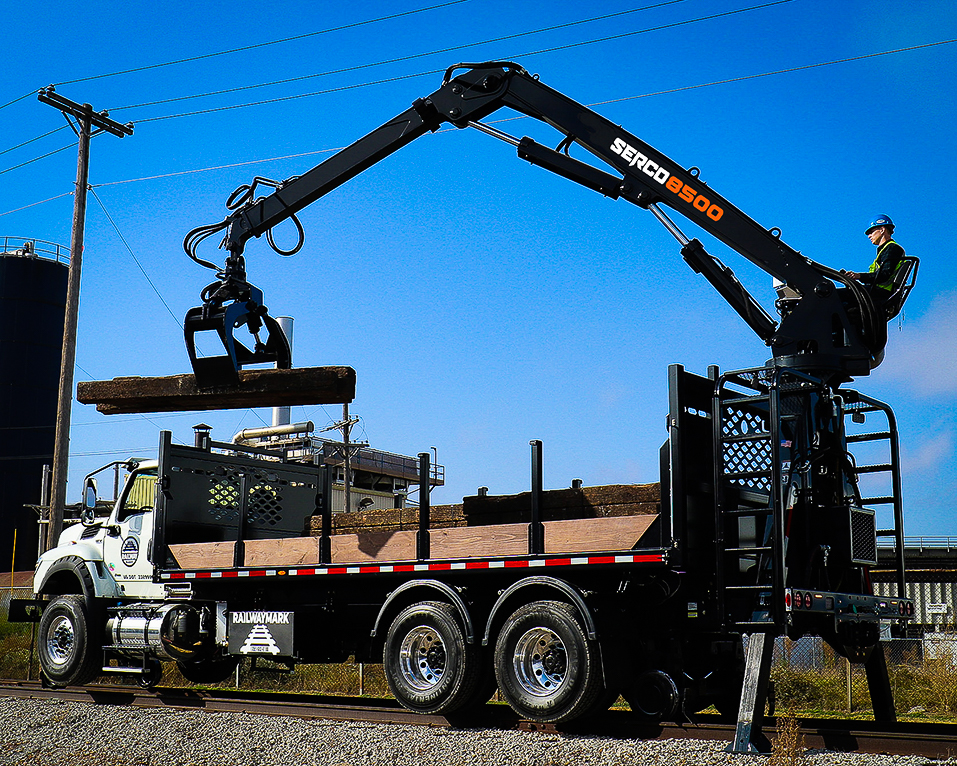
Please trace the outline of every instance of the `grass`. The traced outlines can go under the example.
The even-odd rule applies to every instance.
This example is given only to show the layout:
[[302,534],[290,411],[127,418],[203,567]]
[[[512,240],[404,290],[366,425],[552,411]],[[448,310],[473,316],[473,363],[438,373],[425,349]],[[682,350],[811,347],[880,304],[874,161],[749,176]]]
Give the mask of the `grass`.
[[790,707],[783,715],[777,718],[776,735],[772,743],[772,749],[769,761],[769,766],[800,766],[806,762],[806,751],[804,737],[801,731],[794,709]]

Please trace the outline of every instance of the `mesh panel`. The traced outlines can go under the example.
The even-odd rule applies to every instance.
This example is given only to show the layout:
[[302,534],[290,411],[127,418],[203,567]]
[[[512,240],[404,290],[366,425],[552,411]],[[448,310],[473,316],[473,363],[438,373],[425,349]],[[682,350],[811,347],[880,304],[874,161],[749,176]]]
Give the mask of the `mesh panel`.
[[852,508],[850,521],[851,525],[851,542],[852,560],[857,563],[877,564],[876,536],[875,519],[872,511]]
[[[746,441],[732,441],[724,443],[722,453],[724,474],[771,471],[771,445],[767,438]],[[722,423],[722,435],[724,439],[752,435],[767,435],[768,424],[766,414],[730,406],[725,408],[725,416]],[[746,476],[729,478],[730,483],[747,488],[766,492],[770,491],[771,481],[769,477],[753,477]]]
[[265,526],[275,526],[282,521],[282,494],[278,485],[261,483],[252,488],[248,502],[247,515],[247,523]]
[[209,488],[209,495],[207,511],[215,521],[235,521],[239,515],[239,487],[240,483],[239,476],[234,472],[226,477],[212,482]]

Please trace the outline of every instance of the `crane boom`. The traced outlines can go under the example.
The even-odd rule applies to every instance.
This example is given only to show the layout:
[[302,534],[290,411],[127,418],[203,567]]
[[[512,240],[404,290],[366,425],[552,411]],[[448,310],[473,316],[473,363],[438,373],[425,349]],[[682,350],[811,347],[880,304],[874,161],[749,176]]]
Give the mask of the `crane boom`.
[[[650,145],[599,114],[546,85],[513,62],[492,62],[451,66],[438,90],[302,175],[273,184],[273,193],[254,199],[255,182],[236,191],[228,203],[234,210],[221,225],[193,230],[185,241],[188,254],[202,264],[217,268],[194,255],[199,239],[226,228],[224,247],[230,252],[218,281],[203,290],[203,306],[190,310],[185,327],[187,345],[199,385],[210,385],[237,373],[241,365],[270,360],[287,367],[291,364],[288,346],[262,305],[262,293],[246,281],[244,255],[246,241],[262,235],[349,180],[416,139],[448,123],[458,128],[476,127],[515,146],[519,157],[611,198],[624,200],[653,213],[679,241],[683,257],[695,271],[703,275],[773,352],[772,364],[804,370],[839,383],[870,372],[882,359],[887,330],[868,295],[840,273],[818,265],[783,242],[778,229],[766,229],[703,182],[696,168],[686,169]],[[698,240],[686,237],[660,206],[680,214],[794,291],[795,297],[781,307],[781,321],[774,320],[722,262],[708,253]],[[558,150],[546,147],[527,137],[516,139],[481,122],[505,106],[547,124],[563,134]],[[196,358],[192,335],[208,328],[218,330],[228,355],[216,361]],[[231,337],[232,330],[244,323],[256,337],[256,348],[251,352]],[[568,150],[575,143],[608,166],[608,171],[571,157]],[[257,332],[264,323],[270,338],[261,342]]]

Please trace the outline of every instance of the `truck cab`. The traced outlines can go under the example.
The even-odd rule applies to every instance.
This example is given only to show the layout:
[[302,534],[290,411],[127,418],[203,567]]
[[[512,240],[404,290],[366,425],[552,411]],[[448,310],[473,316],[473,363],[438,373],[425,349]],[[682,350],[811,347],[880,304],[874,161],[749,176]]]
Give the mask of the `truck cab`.
[[95,483],[90,479],[86,481],[83,513],[80,522],[67,527],[60,536],[57,546],[41,555],[36,566],[34,581],[35,592],[39,595],[81,594],[89,598],[156,599],[163,597],[163,587],[153,582],[153,566],[150,560],[154,527],[154,506],[157,470],[157,460],[128,463],[130,472],[108,517],[95,517]]

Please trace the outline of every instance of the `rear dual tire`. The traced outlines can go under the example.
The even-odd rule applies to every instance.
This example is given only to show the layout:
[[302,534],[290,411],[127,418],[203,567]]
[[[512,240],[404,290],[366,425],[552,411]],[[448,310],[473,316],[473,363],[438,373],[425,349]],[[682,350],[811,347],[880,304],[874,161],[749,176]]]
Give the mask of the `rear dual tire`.
[[383,661],[387,682],[394,697],[406,708],[420,713],[443,714],[454,712],[470,702],[478,691],[480,680],[480,667],[477,647],[467,642],[455,609],[445,602],[428,601],[410,605],[399,613],[389,628],[383,652]]
[[526,719],[542,723],[558,723],[572,720],[586,714],[594,708],[605,690],[597,644],[590,641],[574,607],[566,603],[554,601],[538,601],[520,607],[505,622],[496,640],[494,665],[497,682],[502,695],[515,712]]

